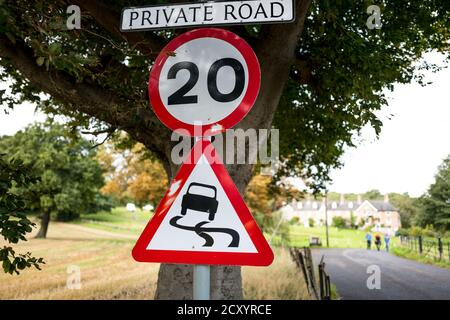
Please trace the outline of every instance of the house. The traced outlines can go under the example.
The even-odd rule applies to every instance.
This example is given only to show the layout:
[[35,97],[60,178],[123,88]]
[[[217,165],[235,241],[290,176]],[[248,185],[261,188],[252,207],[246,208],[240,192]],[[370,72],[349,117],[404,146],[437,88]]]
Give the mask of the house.
[[360,217],[365,222],[365,226],[374,225],[377,231],[382,231],[383,228],[388,228],[395,232],[401,228],[401,224],[400,215],[398,211],[389,201],[388,195],[386,195],[384,201],[377,201],[367,200],[362,203],[355,211],[356,216]]
[[327,216],[328,225],[332,225],[333,217],[341,217],[350,222],[352,219],[356,224],[365,228],[372,225],[376,231],[383,232],[395,232],[401,227],[400,216],[398,211],[389,201],[388,195],[386,195],[384,201],[362,200],[360,195],[357,201],[345,201],[343,194],[340,201],[331,201],[326,202],[325,199],[318,201],[314,200],[298,201],[294,201],[281,209],[283,213],[283,217],[287,220],[298,219],[300,223],[307,227],[310,226],[311,222],[315,225],[325,225],[325,216]]

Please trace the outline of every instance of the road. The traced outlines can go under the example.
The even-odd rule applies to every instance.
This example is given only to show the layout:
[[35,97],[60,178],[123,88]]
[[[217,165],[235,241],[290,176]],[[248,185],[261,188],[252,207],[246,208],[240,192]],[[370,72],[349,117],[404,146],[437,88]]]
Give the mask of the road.
[[[335,284],[338,292],[342,299],[355,300],[428,299],[450,299],[450,270],[405,259],[386,253],[388,252],[360,249],[312,249],[314,263],[318,264],[323,254],[326,265],[326,270],[330,276],[331,282]],[[372,273],[367,273],[367,268],[372,265],[379,265],[381,278],[380,289],[368,289],[367,282]]]
[[199,236],[205,240],[203,247],[212,247],[214,244],[214,238],[208,233],[224,233],[230,235],[232,239],[228,247],[239,247],[240,236],[238,232],[232,229],[226,228],[222,228],[204,227],[205,225],[210,223],[212,221],[203,221],[199,223],[194,226],[188,226],[180,224],[177,222],[183,218],[183,216],[175,216],[169,222],[171,226],[181,229],[195,232]]

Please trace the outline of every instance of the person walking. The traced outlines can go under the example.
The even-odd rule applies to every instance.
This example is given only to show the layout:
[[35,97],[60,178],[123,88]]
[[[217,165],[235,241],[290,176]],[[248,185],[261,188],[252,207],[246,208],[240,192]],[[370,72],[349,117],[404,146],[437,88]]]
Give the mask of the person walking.
[[384,237],[386,251],[389,252],[390,240],[390,238],[389,234],[386,233]]
[[367,243],[367,250],[370,250],[371,248],[372,235],[368,232],[367,232],[365,236]]
[[377,251],[380,251],[381,243],[381,238],[379,234],[376,234],[375,237],[375,244],[377,248]]

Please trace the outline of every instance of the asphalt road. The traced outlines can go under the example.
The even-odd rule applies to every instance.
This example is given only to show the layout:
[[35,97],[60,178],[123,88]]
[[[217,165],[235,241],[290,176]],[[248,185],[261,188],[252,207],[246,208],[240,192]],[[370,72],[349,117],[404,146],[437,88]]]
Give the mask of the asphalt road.
[[[314,263],[318,264],[323,254],[326,265],[325,269],[330,276],[331,282],[335,284],[339,295],[345,300],[362,300],[421,299],[450,299],[450,270],[405,259],[380,251],[360,249],[312,249]],[[372,273],[367,273],[367,268],[372,265],[377,265],[380,270],[380,289],[368,289],[367,282]]]

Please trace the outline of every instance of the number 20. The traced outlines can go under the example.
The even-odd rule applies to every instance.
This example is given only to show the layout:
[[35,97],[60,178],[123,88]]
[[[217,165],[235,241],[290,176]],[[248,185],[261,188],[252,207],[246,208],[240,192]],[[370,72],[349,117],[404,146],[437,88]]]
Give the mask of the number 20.
[[[208,72],[207,79],[207,85],[210,96],[216,101],[224,103],[236,100],[243,92],[245,84],[245,74],[243,66],[238,60],[231,58],[224,58],[213,63]],[[186,95],[189,91],[193,89],[197,83],[199,78],[199,70],[196,64],[186,61],[184,62],[178,62],[171,67],[168,73],[168,79],[176,79],[177,75],[180,70],[188,70],[190,74],[188,81],[179,89],[174,93],[168,97],[168,105],[173,105],[194,104],[198,103],[198,95]],[[227,66],[230,67],[235,71],[235,82],[234,89],[229,93],[225,94],[219,91],[217,84],[217,76],[220,69]]]

